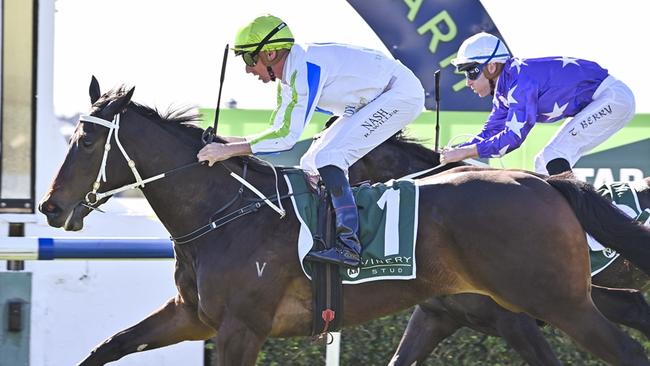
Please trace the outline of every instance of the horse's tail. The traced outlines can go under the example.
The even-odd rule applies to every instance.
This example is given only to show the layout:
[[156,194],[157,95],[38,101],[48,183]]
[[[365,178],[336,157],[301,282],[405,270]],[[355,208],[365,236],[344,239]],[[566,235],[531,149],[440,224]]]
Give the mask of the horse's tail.
[[570,205],[584,229],[603,245],[615,250],[628,260],[650,276],[650,229],[624,214],[607,199],[596,192],[594,188],[586,183],[560,176],[551,176],[545,180],[563,195]]

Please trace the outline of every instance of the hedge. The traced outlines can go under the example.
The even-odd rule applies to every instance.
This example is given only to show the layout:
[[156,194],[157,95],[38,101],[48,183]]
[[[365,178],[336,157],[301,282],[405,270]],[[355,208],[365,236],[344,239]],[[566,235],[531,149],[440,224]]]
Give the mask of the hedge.
[[[362,366],[387,365],[400,340],[412,310],[412,309],[358,326],[346,328],[342,331],[340,366]],[[521,357],[508,346],[501,338],[486,335],[464,327],[440,344],[423,365],[438,366],[491,365],[500,366],[525,365]],[[283,366],[287,365],[304,366],[325,365],[325,348],[323,340],[315,343],[308,337],[294,337],[290,338],[273,338],[268,340],[259,355],[257,365],[272,366]],[[562,364],[586,366],[605,365],[586,352],[579,350],[572,340],[556,329],[546,325],[543,332]],[[625,330],[642,343],[646,350],[650,350],[650,343],[639,332],[632,330]]]

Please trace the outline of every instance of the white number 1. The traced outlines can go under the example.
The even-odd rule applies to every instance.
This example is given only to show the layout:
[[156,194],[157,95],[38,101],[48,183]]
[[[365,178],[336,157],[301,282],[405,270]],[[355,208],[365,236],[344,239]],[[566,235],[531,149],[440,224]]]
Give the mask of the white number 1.
[[400,191],[393,189],[387,189],[376,203],[383,211],[386,207],[386,217],[385,230],[384,234],[385,238],[384,244],[385,246],[384,251],[384,255],[387,256],[399,254],[399,219],[400,197]]

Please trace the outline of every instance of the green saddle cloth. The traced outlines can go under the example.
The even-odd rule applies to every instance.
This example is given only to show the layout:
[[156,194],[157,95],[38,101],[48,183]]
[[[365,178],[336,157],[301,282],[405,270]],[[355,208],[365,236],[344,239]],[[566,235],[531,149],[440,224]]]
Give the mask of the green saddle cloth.
[[[650,222],[650,210],[641,208],[638,201],[637,192],[629,182],[613,182],[602,186],[597,190],[602,196],[610,200],[620,209],[629,216],[647,226]],[[619,254],[611,248],[604,247],[590,237],[590,255],[592,276],[603,270],[618,258]]]
[[[352,189],[358,207],[360,232],[359,237],[363,248],[361,266],[357,269],[340,268],[340,272],[343,283],[354,284],[385,279],[406,280],[416,278],[415,243],[417,230],[418,188],[412,180],[392,181],[370,185],[366,184]],[[317,233],[318,196],[312,193],[302,171],[289,172],[284,175],[292,195],[292,204],[301,224],[298,243],[299,259],[304,272],[311,280],[311,262],[303,260],[313,245],[313,233]]]

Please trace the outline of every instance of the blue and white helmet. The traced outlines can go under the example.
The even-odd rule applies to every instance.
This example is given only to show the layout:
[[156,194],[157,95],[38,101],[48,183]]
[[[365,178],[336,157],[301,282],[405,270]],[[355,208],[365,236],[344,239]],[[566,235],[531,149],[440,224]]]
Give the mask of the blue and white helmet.
[[499,62],[503,63],[511,56],[505,44],[497,37],[491,34],[484,32],[480,32],[470,37],[463,42],[458,50],[457,57],[450,62],[459,69],[464,65],[473,64],[486,64],[492,62]]

